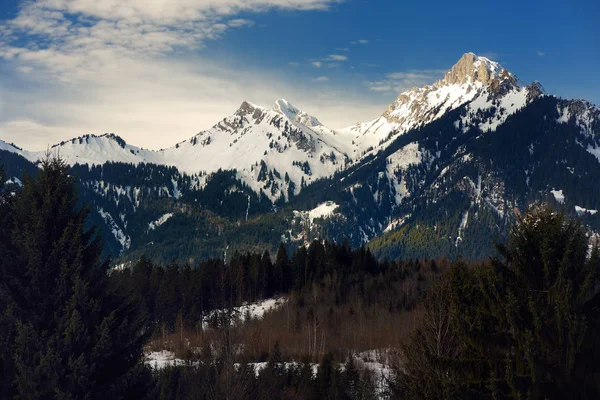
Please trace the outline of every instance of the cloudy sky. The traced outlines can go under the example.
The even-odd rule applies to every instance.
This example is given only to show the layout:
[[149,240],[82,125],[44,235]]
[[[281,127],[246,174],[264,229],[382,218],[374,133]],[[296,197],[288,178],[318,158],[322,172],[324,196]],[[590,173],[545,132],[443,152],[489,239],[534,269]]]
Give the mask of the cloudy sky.
[[570,98],[585,98],[600,105],[600,53],[599,36],[600,7],[595,0],[572,1],[486,2],[417,2],[411,5],[395,0],[2,0],[0,6],[0,138],[30,150],[43,150],[48,145],[83,134],[113,132],[135,145],[156,149],[184,140],[233,113],[244,100],[270,107],[277,98],[285,98],[334,129],[377,117],[400,92],[410,87],[433,83],[467,51],[471,51],[498,61],[526,83],[539,79],[548,92]]

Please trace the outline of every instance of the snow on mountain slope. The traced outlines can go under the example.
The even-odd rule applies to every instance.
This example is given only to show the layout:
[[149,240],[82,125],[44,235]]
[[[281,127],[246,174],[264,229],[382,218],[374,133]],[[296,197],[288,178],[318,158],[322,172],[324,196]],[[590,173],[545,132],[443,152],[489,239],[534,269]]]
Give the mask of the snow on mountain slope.
[[574,122],[579,128],[582,136],[582,140],[577,142],[591,154],[597,158],[600,163],[600,108],[584,100],[576,100],[565,102],[557,107],[558,116],[557,122],[564,124]]
[[[53,147],[70,164],[100,164],[108,161],[130,163],[147,162],[178,167],[181,172],[200,175],[200,184],[206,175],[219,170],[237,170],[237,176],[256,192],[263,191],[272,201],[299,193],[303,185],[324,177],[329,177],[353,163],[358,163],[365,156],[387,147],[395,137],[415,128],[423,126],[441,117],[449,111],[464,106],[466,111],[455,123],[456,128],[465,131],[475,126],[485,132],[493,131],[509,117],[544,92],[540,85],[520,86],[515,76],[494,61],[467,52],[441,79],[432,85],[411,89],[402,93],[381,116],[371,121],[339,130],[328,129],[316,118],[300,110],[284,99],[277,100],[271,110],[244,101],[236,112],[208,129],[170,148],[158,151],[145,150],[128,144],[114,134],[97,136],[89,135],[63,142]],[[600,130],[598,110],[586,103],[566,102],[564,108],[559,109],[559,122],[567,122],[574,117],[588,139],[580,144],[600,160],[600,138],[594,133]],[[411,149],[400,149],[396,155],[390,156],[390,166],[385,174],[396,191],[396,202],[407,195],[405,185],[396,177],[398,170],[394,165],[406,165],[404,158],[409,157],[411,163],[419,163],[412,159],[417,152]],[[0,148],[17,153],[32,161],[39,160],[45,152],[31,153],[0,141]]]
[[[50,150],[51,154],[55,152],[70,165],[79,164],[103,164],[109,161],[114,162],[132,163],[135,164],[146,161],[147,158],[151,158],[153,152],[148,150],[143,150],[137,147],[125,143],[123,139],[114,134],[105,134],[103,135],[86,135],[56,144]],[[32,162],[35,162],[45,157],[46,151],[31,152],[23,150],[0,140],[0,149],[10,151],[20,155]]]
[[17,154],[31,161],[33,161],[37,160],[37,157],[33,157],[32,154],[34,153],[29,152],[18,147],[13,144],[8,143],[0,139],[0,150],[4,150],[13,153]]
[[220,169],[227,170],[236,169],[240,178],[255,191],[263,190],[266,195],[274,200],[291,192],[298,193],[303,183],[307,184],[319,178],[330,176],[337,170],[345,168],[346,155],[328,142],[337,134],[322,125],[317,119],[299,110],[285,100],[278,100],[272,109],[267,109],[245,102],[241,106],[235,114],[222,120],[210,129],[194,136],[188,140],[168,149],[156,153],[154,162],[177,166],[180,170],[190,173],[201,171],[210,173]]
[[387,158],[386,169],[386,175],[389,182],[394,187],[395,199],[396,204],[399,204],[403,198],[410,195],[410,193],[407,188],[405,179],[402,178],[402,172],[406,170],[410,165],[422,163],[422,153],[419,149],[417,143],[412,142],[397,151]]
[[492,119],[481,124],[482,129],[493,129],[505,121],[506,117],[525,105],[531,97],[529,88],[520,88],[516,78],[499,64],[488,59],[471,53],[466,53],[445,75],[442,79],[429,86],[411,89],[402,93],[381,116],[374,120],[343,129],[342,132],[353,134],[356,149],[352,153],[360,155],[370,151],[376,151],[390,143],[390,138],[438,119],[447,112],[469,103],[469,116],[462,122],[468,125],[479,110],[483,111],[495,106],[504,110],[501,114]]
[[[182,172],[190,174],[215,172],[219,170],[237,170],[239,178],[257,192],[261,190],[272,200],[292,193],[297,194],[302,186],[319,178],[331,176],[337,170],[343,169],[346,163],[346,154],[335,146],[344,146],[345,140],[337,140],[338,134],[322,125],[317,119],[301,111],[285,100],[278,100],[272,109],[266,109],[246,102],[231,116],[224,119],[208,130],[201,132],[189,139],[170,148],[158,151],[145,150],[128,144],[121,138],[113,134],[83,136],[53,146],[52,150],[56,152],[70,164],[102,164],[108,161],[138,164],[144,162],[175,166]],[[27,152],[0,140],[0,148],[17,153],[34,162],[44,157],[45,152]]]
[[[395,137],[415,128],[421,127],[440,118],[448,112],[464,105],[466,113],[454,123],[457,129],[462,128],[463,132],[475,127],[484,131],[495,131],[497,127],[505,122],[508,117],[527,105],[531,100],[543,94],[543,88],[537,83],[524,87],[520,86],[515,76],[494,61],[467,52],[445,75],[442,79],[429,86],[411,89],[400,94],[396,101],[377,119],[341,130],[347,134],[352,134],[355,147],[351,154],[353,158],[374,153],[390,145]],[[402,199],[410,195],[402,176],[409,164],[431,163],[432,159],[440,155],[433,153],[421,153],[417,143],[411,143],[388,157],[387,169],[380,179],[387,179],[395,194],[395,203],[399,204]]]

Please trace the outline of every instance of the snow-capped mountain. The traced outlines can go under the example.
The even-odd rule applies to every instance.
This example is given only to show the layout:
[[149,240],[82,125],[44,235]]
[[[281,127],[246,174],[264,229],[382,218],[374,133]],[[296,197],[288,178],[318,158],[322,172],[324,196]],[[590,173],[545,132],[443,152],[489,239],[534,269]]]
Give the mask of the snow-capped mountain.
[[439,118],[448,112],[471,102],[468,115],[462,123],[467,124],[478,115],[486,112],[494,107],[502,111],[479,122],[484,129],[494,129],[505,120],[508,115],[523,107],[534,98],[543,93],[539,84],[535,83],[527,87],[520,86],[516,77],[498,63],[472,53],[466,53],[460,59],[445,75],[442,79],[433,84],[418,88],[413,88],[400,94],[397,98],[382,115],[374,120],[346,128],[342,131],[354,134],[354,140],[359,154],[369,151],[376,151],[390,143],[391,139],[410,130],[427,124]]
[[[446,113],[468,103],[468,112],[457,122],[463,130],[475,123],[485,130],[493,130],[514,112],[543,92],[538,84],[523,88],[513,75],[497,63],[468,52],[441,79],[430,86],[414,88],[400,94],[397,100],[376,120],[339,130],[333,130],[321,124],[318,119],[298,109],[286,100],[277,100],[271,110],[244,101],[234,114],[225,118],[206,131],[201,132],[187,140],[165,150],[153,151],[130,145],[114,134],[82,136],[53,146],[69,164],[102,164],[108,161],[138,164],[142,162],[174,166],[182,172],[203,176],[219,170],[236,170],[239,178],[258,193],[262,191],[272,200],[297,194],[303,186],[346,168],[350,162],[356,163],[366,155],[375,153],[390,144],[394,137],[438,119]],[[27,152],[0,141],[0,148],[18,153],[31,161],[39,160],[45,152]],[[391,158],[391,170],[407,163],[402,156]]]
[[[244,101],[239,109],[213,126],[168,149],[153,151],[130,145],[114,134],[82,136],[53,146],[69,164],[96,164],[95,168],[73,166],[83,199],[96,210],[97,224],[104,224],[114,254],[151,254],[158,257],[192,258],[221,256],[231,246],[275,247],[281,240],[295,243],[319,237],[340,241],[347,238],[353,246],[369,243],[378,255],[393,257],[451,256],[461,253],[471,257],[486,257],[493,239],[505,234],[509,222],[532,201],[551,201],[578,215],[596,231],[600,231],[600,139],[600,108],[583,100],[565,100],[546,94],[538,82],[523,86],[514,75],[492,60],[467,53],[434,85],[406,90],[376,120],[339,130],[329,128],[283,99],[267,109]],[[19,170],[32,169],[18,155],[34,163],[46,152],[32,153],[0,141],[0,162],[12,169],[7,177],[20,179]],[[335,210],[324,214],[317,211],[331,207]]]
[[170,148],[156,153],[153,162],[173,165],[186,173],[195,173],[199,171],[212,172],[219,170],[237,170],[238,177],[258,193],[261,189],[272,200],[298,193],[304,185],[308,184],[319,178],[330,176],[335,172],[344,168],[346,161],[346,154],[334,145],[336,133],[322,125],[317,119],[298,109],[285,100],[277,100],[272,108],[268,109],[245,102],[240,107],[233,115],[222,120],[212,128]]
[[[236,170],[239,178],[258,193],[262,190],[271,200],[298,193],[303,186],[323,177],[327,177],[344,168],[347,158],[345,152],[337,148],[344,145],[344,140],[337,139],[340,135],[322,125],[317,119],[298,109],[285,100],[277,100],[273,108],[268,109],[244,102],[235,113],[219,122],[210,129],[202,132],[170,148],[158,151],[146,150],[129,144],[115,134],[87,135],[57,144],[51,148],[70,164],[103,164],[108,161],[137,164],[144,162],[177,167],[181,172],[203,176],[219,170]],[[16,153],[34,162],[44,157],[46,152],[29,152],[0,141],[0,148]]]

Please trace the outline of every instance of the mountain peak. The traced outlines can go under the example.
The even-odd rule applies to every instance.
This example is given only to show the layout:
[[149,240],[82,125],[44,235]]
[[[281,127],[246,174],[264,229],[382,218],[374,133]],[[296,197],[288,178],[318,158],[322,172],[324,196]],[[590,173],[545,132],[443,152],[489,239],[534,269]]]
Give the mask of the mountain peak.
[[474,82],[479,82],[485,86],[489,85],[493,79],[499,76],[505,70],[500,64],[482,56],[478,56],[471,52],[464,54],[454,66],[447,72],[442,80],[437,83],[438,87],[441,84],[462,84],[466,83],[470,80]]
[[262,108],[258,106],[247,101],[243,101],[239,108],[238,109],[235,113],[235,115],[245,115],[254,114],[256,110],[262,110]]
[[284,99],[278,99],[273,107],[273,111],[285,116],[291,120],[306,126],[310,127],[314,127],[322,125],[315,117],[311,116],[305,112],[300,110],[288,101]]
[[286,100],[284,99],[277,99],[273,107],[273,111],[281,113],[287,116],[291,115],[294,116],[301,112],[300,111],[300,110],[296,108],[296,107]]

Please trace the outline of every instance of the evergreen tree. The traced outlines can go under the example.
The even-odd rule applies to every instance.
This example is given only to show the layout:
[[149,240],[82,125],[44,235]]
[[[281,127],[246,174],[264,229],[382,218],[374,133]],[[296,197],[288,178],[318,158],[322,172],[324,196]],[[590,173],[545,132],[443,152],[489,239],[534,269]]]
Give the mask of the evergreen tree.
[[1,316],[0,336],[2,351],[0,361],[2,376],[0,398],[46,399],[81,399],[142,397],[148,381],[141,359],[143,346],[148,330],[137,306],[123,288],[110,284],[107,273],[108,262],[101,260],[102,245],[94,227],[86,230],[85,225],[88,209],[78,207],[72,178],[68,175],[68,167],[61,159],[48,157],[42,164],[38,179],[25,176],[23,189],[0,212],[3,225],[0,249],[0,312]]
[[588,328],[585,312],[586,305],[594,294],[598,283],[598,272],[600,265],[597,248],[589,258],[587,231],[579,221],[567,219],[563,212],[556,212],[546,205],[532,209],[513,227],[507,244],[497,246],[502,258],[495,258],[485,267],[471,271],[461,268],[454,269],[451,274],[452,296],[452,310],[461,343],[465,349],[459,363],[455,363],[456,370],[466,372],[463,376],[471,394],[513,398],[563,398],[575,396],[583,383],[574,373],[575,362],[580,351]]
[[276,261],[274,267],[274,278],[276,291],[281,294],[291,286],[290,280],[291,280],[288,254],[285,246],[282,242],[278,249],[276,257]]
[[[14,376],[14,365],[12,361],[12,356],[10,344],[14,339],[14,321],[11,300],[7,295],[5,286],[7,285],[9,278],[4,263],[0,259],[0,306],[0,337],[0,378],[0,398],[7,397],[12,393],[11,388],[12,384],[11,380],[6,378]],[[4,189],[5,176],[3,168],[0,168],[0,225],[4,228],[0,230],[0,254],[6,254],[6,250],[7,246],[10,242],[10,232],[6,227],[10,226],[11,219],[10,208],[10,197],[5,194]]]

